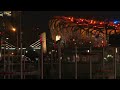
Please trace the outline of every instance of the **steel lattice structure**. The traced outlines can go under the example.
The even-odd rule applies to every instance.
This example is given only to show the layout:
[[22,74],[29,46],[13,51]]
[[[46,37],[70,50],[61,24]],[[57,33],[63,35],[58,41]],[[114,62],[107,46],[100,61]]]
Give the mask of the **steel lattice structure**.
[[60,35],[62,40],[67,44],[73,44],[72,41],[73,41],[79,45],[87,43],[91,43],[94,47],[98,47],[105,46],[107,45],[108,39],[107,37],[111,34],[115,34],[115,33],[119,34],[120,32],[120,26],[119,22],[115,23],[112,21],[101,21],[91,20],[80,18],[69,17],[61,16],[56,16],[52,18],[49,22],[49,26],[52,37],[52,38],[55,42],[55,37],[58,35]]
[[16,47],[15,46],[11,44],[6,41],[3,42],[5,43],[1,45],[1,47],[3,50],[5,46],[6,49],[15,49]]
[[40,49],[41,47],[40,40],[37,40],[37,41],[30,45],[30,47],[34,48],[35,49]]

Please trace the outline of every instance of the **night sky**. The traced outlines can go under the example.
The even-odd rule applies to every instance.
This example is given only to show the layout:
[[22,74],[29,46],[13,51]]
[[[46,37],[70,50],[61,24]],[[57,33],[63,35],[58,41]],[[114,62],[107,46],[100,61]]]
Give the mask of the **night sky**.
[[34,39],[39,37],[38,34],[44,32],[44,31],[47,32],[47,35],[51,34],[49,33],[48,22],[50,19],[51,18],[54,16],[69,16],[84,17],[92,17],[96,16],[94,17],[105,18],[111,18],[120,19],[119,17],[120,15],[120,11],[23,11],[22,18],[22,27],[23,35],[23,39],[24,43],[23,41],[24,46],[28,46],[34,42],[35,41],[37,41]]

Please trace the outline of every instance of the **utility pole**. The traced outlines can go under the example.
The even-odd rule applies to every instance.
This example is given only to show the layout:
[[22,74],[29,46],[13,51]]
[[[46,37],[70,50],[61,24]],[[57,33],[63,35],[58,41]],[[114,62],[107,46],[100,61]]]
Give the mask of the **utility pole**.
[[104,69],[105,64],[104,60],[105,48],[103,46],[102,51],[102,65],[103,77],[104,80],[104,71],[105,67]]
[[91,47],[90,45],[89,56],[90,68],[90,79],[92,79],[92,65],[91,54],[92,56],[91,51]]
[[[1,41],[2,37],[2,29],[0,25],[0,61],[2,58],[2,50],[1,45],[2,47],[1,43],[2,45],[2,39]],[[0,17],[0,24],[2,24],[2,19],[1,21],[2,17]]]
[[23,79],[23,65],[22,60],[23,62],[22,57],[22,32],[20,32],[21,37],[20,42],[20,54],[21,66],[21,79]]
[[41,44],[41,79],[43,79],[43,46]]
[[78,58],[77,51],[78,53],[77,49],[77,46],[75,46],[75,79],[77,79],[77,62]]
[[23,67],[24,70],[24,80],[25,78],[25,59],[26,61],[25,57],[25,53],[26,49],[24,49],[24,60],[23,58],[24,62],[24,66],[23,64],[24,68]]
[[10,62],[10,55],[11,57],[10,53],[11,55],[9,48],[8,49],[8,70],[9,74],[8,77],[10,80],[10,72],[11,72],[10,68],[11,62],[10,64],[11,60]]
[[61,59],[62,61],[61,54],[61,40],[59,40],[58,43],[58,54],[59,66],[59,79],[61,79]]
[[41,58],[39,58],[38,61],[38,75],[40,80],[41,78],[41,72],[40,67],[41,61],[40,63]]
[[23,62],[22,57],[22,35],[23,33],[21,29],[21,11],[19,12],[20,14],[20,55],[21,67],[21,79],[23,79],[23,65],[22,60]]
[[17,54],[17,61],[18,59],[18,55],[19,51],[18,40],[19,40],[18,37],[18,30],[16,30],[17,42],[17,48],[16,46]]
[[[2,39],[1,41],[2,36],[0,34],[0,61],[2,58]],[[0,31],[0,33],[1,33],[1,32]]]
[[13,69],[14,65],[13,67],[14,63],[13,60],[13,56],[12,54],[11,66],[12,78],[13,80]]
[[[6,46],[4,42],[4,56],[3,54],[4,60],[4,73],[6,72],[6,64],[5,53]],[[6,80],[6,75],[4,74],[4,80],[5,78]]]
[[115,46],[114,48],[114,78],[115,80],[117,75],[116,70],[117,63],[116,60],[117,52],[117,48]]
[[58,54],[59,66],[59,79],[61,79],[61,59],[62,61],[61,52],[61,36],[59,35],[56,36],[56,41],[58,44]]

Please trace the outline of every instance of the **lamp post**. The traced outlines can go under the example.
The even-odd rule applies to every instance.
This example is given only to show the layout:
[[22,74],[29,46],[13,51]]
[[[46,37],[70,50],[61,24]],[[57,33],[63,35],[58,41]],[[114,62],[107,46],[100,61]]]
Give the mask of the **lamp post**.
[[17,40],[16,49],[17,47],[17,55],[18,53],[18,32],[15,27],[12,27],[12,31],[15,32],[16,32]]
[[1,38],[2,36],[0,34],[0,61],[2,58],[2,45],[1,47],[2,42]]
[[[19,17],[20,23],[19,21],[20,29],[19,27],[20,34],[19,32],[20,36],[20,41],[19,39],[20,43],[20,64],[21,68],[20,69],[21,73],[20,77],[21,75],[21,79],[23,79],[23,65],[22,60],[23,62],[22,57],[22,50],[23,52],[22,47],[22,37],[23,33],[21,27],[21,21],[22,17],[21,14],[22,16],[22,11],[18,11],[19,15]],[[18,46],[18,31],[17,33],[17,48]]]
[[62,60],[61,55],[61,37],[62,36],[58,35],[56,37],[56,42],[58,42],[58,54],[59,66],[59,79],[61,79],[61,58]]
[[20,28],[20,54],[21,66],[21,79],[23,79],[23,68],[22,65],[23,67],[22,58],[22,36],[23,32],[21,30],[21,25]]
[[116,70],[117,64],[116,60],[117,54],[118,52],[116,46],[114,49],[114,78],[115,80],[117,75]]
[[12,31],[15,32],[16,30],[16,28],[12,28]]
[[77,46],[76,44],[75,49],[75,79],[77,79],[77,66],[78,56],[77,52],[78,54]]
[[90,45],[90,49],[88,53],[89,53],[89,57],[90,69],[90,79],[92,79],[92,62],[90,54],[91,56],[91,50],[92,52],[91,47]]
[[[5,74],[6,68],[6,61],[5,57],[6,45],[5,44],[7,43],[4,43],[4,54],[3,55],[4,59],[3,57],[4,61],[4,72]],[[6,75],[4,74],[4,79],[6,79]]]

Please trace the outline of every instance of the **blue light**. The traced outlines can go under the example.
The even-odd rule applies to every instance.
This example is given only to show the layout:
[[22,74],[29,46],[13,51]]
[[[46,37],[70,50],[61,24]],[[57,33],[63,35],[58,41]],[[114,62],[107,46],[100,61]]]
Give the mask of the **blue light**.
[[118,22],[119,21],[114,21],[114,24],[117,24]]
[[120,21],[114,21],[114,24],[116,24],[120,23]]

